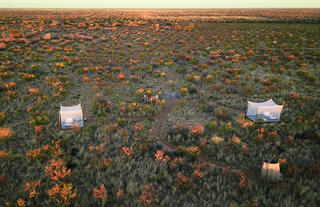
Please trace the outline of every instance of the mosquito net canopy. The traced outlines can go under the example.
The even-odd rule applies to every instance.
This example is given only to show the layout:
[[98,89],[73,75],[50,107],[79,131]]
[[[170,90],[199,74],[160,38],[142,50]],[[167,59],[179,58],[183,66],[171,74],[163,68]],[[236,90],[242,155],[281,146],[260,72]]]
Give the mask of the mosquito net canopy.
[[61,125],[62,129],[66,129],[76,127],[83,127],[83,115],[82,111],[81,104],[77,104],[79,105],[71,106],[61,106],[60,104],[60,117]]
[[248,101],[247,117],[253,121],[260,120],[264,121],[265,122],[275,122],[280,121],[280,116],[283,109],[283,105],[277,105],[272,99],[268,100],[269,101],[259,103]]

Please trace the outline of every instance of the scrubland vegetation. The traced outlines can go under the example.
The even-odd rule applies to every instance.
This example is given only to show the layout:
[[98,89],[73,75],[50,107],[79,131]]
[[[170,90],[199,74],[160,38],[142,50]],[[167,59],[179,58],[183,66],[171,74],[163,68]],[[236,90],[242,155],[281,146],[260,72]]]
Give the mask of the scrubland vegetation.
[[[215,10],[196,11],[188,16],[170,15],[170,10],[153,17],[141,11],[65,10],[3,10],[0,13],[0,206],[243,206],[317,206],[320,202],[320,128],[320,31],[319,22],[320,10]],[[277,104],[286,104],[279,123],[251,122],[245,115],[248,100],[259,102],[272,98]],[[84,127],[67,130],[60,130],[58,112],[60,105],[74,105],[81,102],[87,120]],[[262,162],[272,159],[280,162],[283,180],[276,182],[259,178]],[[148,104],[143,102],[143,94],[158,95],[160,99]]]

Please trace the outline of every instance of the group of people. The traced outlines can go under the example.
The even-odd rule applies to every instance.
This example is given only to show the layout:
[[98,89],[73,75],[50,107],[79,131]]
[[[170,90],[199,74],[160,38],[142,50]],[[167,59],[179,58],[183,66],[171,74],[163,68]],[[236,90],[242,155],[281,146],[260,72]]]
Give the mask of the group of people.
[[144,95],[144,103],[151,103],[155,104],[159,98],[159,96],[158,95],[152,96],[151,94],[148,94]]

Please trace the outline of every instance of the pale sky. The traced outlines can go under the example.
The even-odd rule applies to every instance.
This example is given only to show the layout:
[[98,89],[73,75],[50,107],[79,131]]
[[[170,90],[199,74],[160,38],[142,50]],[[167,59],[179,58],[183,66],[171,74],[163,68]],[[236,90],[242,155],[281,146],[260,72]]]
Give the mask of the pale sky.
[[0,0],[0,8],[320,8],[320,0]]

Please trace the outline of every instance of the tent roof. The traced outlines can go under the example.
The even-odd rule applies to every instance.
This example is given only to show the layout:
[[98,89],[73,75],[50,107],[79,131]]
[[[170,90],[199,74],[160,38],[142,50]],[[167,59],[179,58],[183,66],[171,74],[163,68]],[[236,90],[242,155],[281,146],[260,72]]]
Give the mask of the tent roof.
[[254,102],[248,101],[248,105],[249,104],[255,107],[259,107],[274,106],[282,106],[284,105],[279,105],[275,103],[271,98],[270,100],[263,102]]
[[71,106],[64,106],[60,105],[60,112],[67,112],[78,111],[82,111],[81,104],[77,104],[79,105]]

